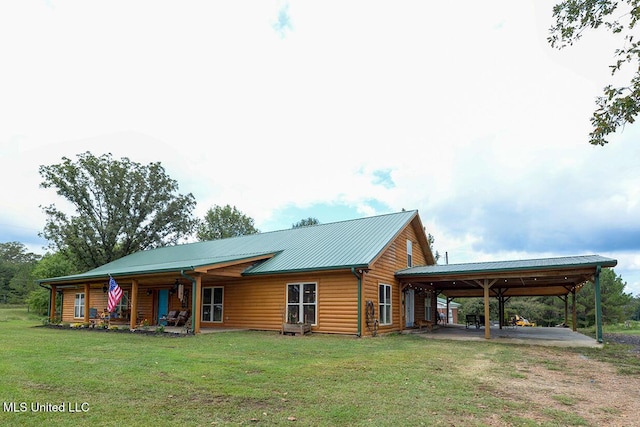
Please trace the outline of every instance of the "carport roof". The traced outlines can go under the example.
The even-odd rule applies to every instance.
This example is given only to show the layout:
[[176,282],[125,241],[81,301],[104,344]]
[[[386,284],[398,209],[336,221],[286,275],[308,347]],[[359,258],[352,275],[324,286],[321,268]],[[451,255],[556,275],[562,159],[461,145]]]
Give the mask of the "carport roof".
[[615,267],[617,260],[596,255],[575,256],[520,260],[486,262],[424,266],[414,267],[396,272],[396,278],[406,283],[427,285],[449,297],[479,297],[483,295],[483,284],[490,284],[492,295],[516,296],[565,295],[580,287],[593,276],[598,267]]

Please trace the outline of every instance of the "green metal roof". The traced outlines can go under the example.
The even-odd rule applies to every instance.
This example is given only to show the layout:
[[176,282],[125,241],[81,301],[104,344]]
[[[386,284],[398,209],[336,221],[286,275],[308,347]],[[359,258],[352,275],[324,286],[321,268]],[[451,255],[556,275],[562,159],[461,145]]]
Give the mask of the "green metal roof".
[[247,275],[268,274],[302,271],[337,269],[354,267],[363,268],[368,267],[391,241],[419,214],[414,210],[365,218],[224,239],[166,247],[138,252],[127,256],[82,274],[41,280],[40,283],[50,283],[107,277],[111,276],[134,275],[189,270],[199,267],[213,265],[274,254],[274,256],[247,269],[243,274]]
[[414,267],[396,272],[396,276],[409,277],[415,275],[426,276],[431,275],[466,274],[496,272],[507,272],[515,270],[538,270],[563,268],[588,267],[595,267],[599,265],[602,267],[613,267],[617,264],[617,260],[596,255],[586,255],[582,256],[575,256],[520,260],[485,262],[422,266]]

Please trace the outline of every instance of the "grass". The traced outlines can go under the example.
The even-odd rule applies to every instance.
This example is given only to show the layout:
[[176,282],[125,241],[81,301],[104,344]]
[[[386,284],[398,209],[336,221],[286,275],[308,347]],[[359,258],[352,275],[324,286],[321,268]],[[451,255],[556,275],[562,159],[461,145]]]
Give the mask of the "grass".
[[[585,425],[583,419],[571,412],[571,399],[564,396],[553,397],[568,408],[560,412],[527,406],[526,411],[537,411],[539,418],[535,423],[524,417],[522,403],[505,398],[500,381],[527,375],[515,367],[526,357],[521,347],[494,343],[431,340],[409,335],[391,335],[374,338],[361,338],[315,334],[304,337],[290,337],[268,332],[231,332],[176,338],[130,334],[37,327],[39,320],[22,309],[0,309],[0,376],[2,380],[0,426],[57,425],[61,426],[96,425],[262,425],[366,426],[373,425],[486,426],[497,418],[501,425],[538,425],[540,419],[547,421],[541,425]],[[32,411],[30,404],[64,404],[65,413]],[[25,412],[11,412],[6,409],[20,409],[20,403],[29,406]],[[530,364],[541,363],[540,359],[531,359]],[[69,408],[79,410],[70,414]]]

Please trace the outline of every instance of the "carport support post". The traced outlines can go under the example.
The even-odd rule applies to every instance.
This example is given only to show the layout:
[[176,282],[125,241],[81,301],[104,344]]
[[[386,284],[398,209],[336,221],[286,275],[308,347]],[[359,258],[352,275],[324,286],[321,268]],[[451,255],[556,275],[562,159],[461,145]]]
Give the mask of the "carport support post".
[[577,332],[577,317],[576,296],[576,292],[575,288],[573,289],[572,290],[572,328],[573,332]]
[[602,330],[602,316],[601,297],[600,280],[600,276],[601,266],[597,265],[594,279],[595,289],[596,320],[596,336],[599,343],[603,343]]
[[483,290],[484,288],[484,305],[485,327],[485,339],[490,339],[490,312],[489,291],[490,285],[488,279],[484,279]]

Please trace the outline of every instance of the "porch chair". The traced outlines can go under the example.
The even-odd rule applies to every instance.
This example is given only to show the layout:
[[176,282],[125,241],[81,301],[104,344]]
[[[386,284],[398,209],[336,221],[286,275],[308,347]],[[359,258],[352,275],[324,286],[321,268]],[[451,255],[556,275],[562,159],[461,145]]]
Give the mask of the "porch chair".
[[166,319],[167,325],[175,324],[177,322],[178,318],[178,313],[176,310],[172,310],[167,314]]
[[187,310],[185,311],[180,311],[180,312],[177,317],[177,319],[174,325],[175,326],[181,326],[185,324],[189,317],[189,311]]
[[93,326],[97,325],[96,324],[99,320],[100,319],[97,308],[90,308],[89,311],[89,320],[91,325]]

